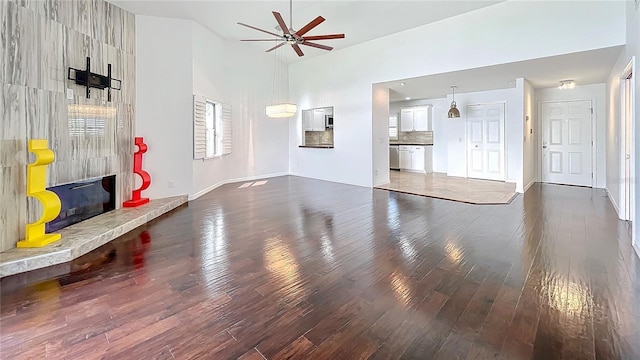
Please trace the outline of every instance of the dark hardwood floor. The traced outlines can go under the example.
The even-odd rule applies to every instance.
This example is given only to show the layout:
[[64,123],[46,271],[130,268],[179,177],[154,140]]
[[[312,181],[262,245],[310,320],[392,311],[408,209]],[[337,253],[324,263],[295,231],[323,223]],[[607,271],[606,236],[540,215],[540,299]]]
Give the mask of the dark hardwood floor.
[[538,184],[508,205],[473,205],[295,177],[279,177],[262,186],[238,189],[238,184],[228,184],[73,262],[65,274],[56,276],[57,267],[1,279],[0,358],[5,359],[30,358],[75,359],[194,359],[640,359],[640,262],[630,246],[628,224],[618,221],[604,190]]

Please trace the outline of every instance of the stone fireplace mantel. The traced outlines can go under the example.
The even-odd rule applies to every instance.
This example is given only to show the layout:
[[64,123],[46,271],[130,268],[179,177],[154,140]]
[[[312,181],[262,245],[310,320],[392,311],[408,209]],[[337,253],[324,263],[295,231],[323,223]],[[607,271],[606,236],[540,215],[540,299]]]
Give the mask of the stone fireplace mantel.
[[59,241],[41,248],[15,248],[0,253],[0,278],[67,262],[79,257],[172,210],[187,202],[187,195],[153,200],[147,204],[134,208],[121,208],[83,221],[60,230],[63,238]]

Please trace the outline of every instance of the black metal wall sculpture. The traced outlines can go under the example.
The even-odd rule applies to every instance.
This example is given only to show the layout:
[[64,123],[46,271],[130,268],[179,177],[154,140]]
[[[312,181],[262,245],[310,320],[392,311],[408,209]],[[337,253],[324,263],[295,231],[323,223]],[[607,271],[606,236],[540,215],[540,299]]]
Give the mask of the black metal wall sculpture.
[[[90,57],[86,57],[86,69],[82,70],[69,67],[68,72],[68,80],[74,80],[76,84],[86,86],[86,98],[90,98],[90,88],[107,89],[108,93],[108,101],[111,102],[111,89],[117,90],[121,90],[121,80],[112,78],[111,69],[111,64],[108,64],[108,72],[106,76],[90,72]],[[75,74],[75,78],[71,77],[72,69]],[[117,82],[117,87],[112,86],[113,82]]]

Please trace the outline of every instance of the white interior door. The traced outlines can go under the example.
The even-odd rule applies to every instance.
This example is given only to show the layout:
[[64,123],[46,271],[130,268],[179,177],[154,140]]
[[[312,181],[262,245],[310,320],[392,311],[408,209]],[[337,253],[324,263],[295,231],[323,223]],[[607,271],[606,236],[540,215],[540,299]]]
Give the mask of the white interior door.
[[542,151],[542,182],[584,186],[592,186],[592,135],[591,124],[592,112],[591,101],[569,101],[565,102],[542,103],[543,124]]
[[467,176],[473,178],[505,181],[504,166],[504,121],[505,115],[504,104],[483,104],[479,105],[467,105]]

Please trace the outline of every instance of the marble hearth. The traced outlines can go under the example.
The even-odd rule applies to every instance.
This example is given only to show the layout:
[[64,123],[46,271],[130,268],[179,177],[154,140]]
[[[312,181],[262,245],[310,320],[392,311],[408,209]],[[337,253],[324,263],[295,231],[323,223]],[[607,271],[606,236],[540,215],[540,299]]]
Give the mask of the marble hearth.
[[136,208],[122,208],[97,216],[67,227],[59,231],[62,235],[62,240],[42,248],[26,249],[11,249],[0,253],[0,277],[3,277],[68,262],[81,256],[170,211],[187,202],[187,195],[162,199],[152,200],[147,204]]

